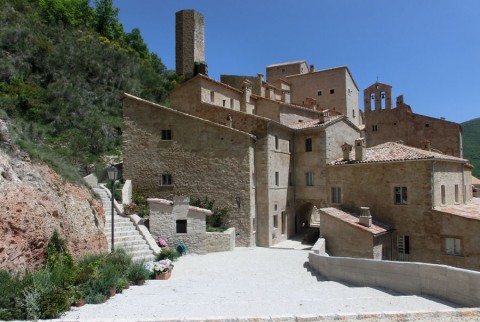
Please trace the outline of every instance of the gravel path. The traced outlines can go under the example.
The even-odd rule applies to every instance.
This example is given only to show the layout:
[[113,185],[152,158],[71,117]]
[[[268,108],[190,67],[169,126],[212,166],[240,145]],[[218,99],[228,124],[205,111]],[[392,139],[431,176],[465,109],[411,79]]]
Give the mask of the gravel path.
[[256,248],[238,248],[233,252],[214,253],[201,256],[184,256],[177,261],[171,279],[166,281],[150,280],[143,286],[134,286],[100,305],[86,305],[80,308],[74,308],[65,314],[63,321],[153,321],[176,320],[207,320],[310,321],[353,320],[372,321],[480,321],[480,309],[460,309],[454,304],[423,296],[407,296],[385,290],[356,286],[325,280],[310,270],[308,264],[308,251],[298,250]]

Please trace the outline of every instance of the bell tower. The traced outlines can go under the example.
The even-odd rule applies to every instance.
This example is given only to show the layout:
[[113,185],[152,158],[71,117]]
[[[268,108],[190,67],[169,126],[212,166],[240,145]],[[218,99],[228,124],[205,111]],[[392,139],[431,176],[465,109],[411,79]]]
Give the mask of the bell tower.
[[176,13],[176,73],[184,75],[189,73],[194,74],[195,70],[195,63],[205,65],[205,53],[204,30],[204,16],[195,10],[183,10]]

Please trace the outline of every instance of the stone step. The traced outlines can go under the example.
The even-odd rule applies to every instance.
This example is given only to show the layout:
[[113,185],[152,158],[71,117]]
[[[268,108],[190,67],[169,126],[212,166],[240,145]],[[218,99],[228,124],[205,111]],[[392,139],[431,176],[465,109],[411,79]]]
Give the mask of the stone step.
[[148,255],[144,256],[140,256],[132,257],[132,261],[138,263],[153,261],[157,260],[155,259],[157,258],[153,255]]
[[[145,241],[141,235],[118,235],[114,234],[114,241],[117,242],[121,243],[128,242],[134,243],[135,242],[140,242],[145,243],[146,246],[148,246]],[[110,240],[111,238],[111,234],[109,235],[107,235],[107,240]]]
[[[150,249],[144,244],[131,244],[131,245],[123,243],[122,244],[118,243],[120,244],[115,243],[115,248],[121,248],[126,250],[128,254],[136,251],[144,251],[148,253],[151,253]],[[109,242],[109,246],[110,248],[110,244]]]
[[[144,240],[142,236],[138,234],[138,231],[130,229],[126,230],[119,230],[115,229],[114,233],[114,237],[131,237],[133,238],[140,237],[141,240]],[[106,229],[105,232],[106,234],[111,235],[111,229]]]
[[[115,223],[114,228],[115,231],[117,232],[117,231],[121,232],[128,231],[135,231],[136,233],[136,229],[126,225],[122,226],[117,225],[117,223]],[[111,233],[111,225],[106,225],[105,228],[105,232]]]

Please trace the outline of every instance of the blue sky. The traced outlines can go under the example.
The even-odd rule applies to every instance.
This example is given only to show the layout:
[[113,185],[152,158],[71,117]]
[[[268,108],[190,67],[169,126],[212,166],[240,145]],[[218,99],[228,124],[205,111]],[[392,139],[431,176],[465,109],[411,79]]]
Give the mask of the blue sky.
[[114,5],[120,9],[119,18],[126,31],[138,27],[150,50],[158,54],[168,69],[175,69],[175,12],[185,9],[195,9],[205,16],[206,59],[210,77],[218,80],[220,74],[254,75],[265,72],[265,67],[270,64],[300,60],[305,60],[318,70],[341,66],[348,66],[360,90],[360,102],[363,102],[363,90],[377,80],[393,86],[393,97],[404,95],[405,102],[411,106],[414,112],[435,117],[444,117],[448,120],[461,123],[480,116],[480,0],[405,0],[399,1],[375,0],[245,0],[114,0]]

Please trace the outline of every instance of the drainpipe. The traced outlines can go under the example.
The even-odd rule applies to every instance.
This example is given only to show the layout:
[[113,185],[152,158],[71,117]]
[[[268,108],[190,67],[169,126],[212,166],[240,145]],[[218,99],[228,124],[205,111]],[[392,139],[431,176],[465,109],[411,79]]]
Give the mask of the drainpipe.
[[257,178],[258,172],[256,168],[257,164],[256,150],[257,148],[257,139],[255,139],[254,142],[254,146],[253,153],[254,161],[255,185],[254,183],[255,193],[255,247],[259,246],[258,245],[258,202],[259,198],[258,197]]
[[432,164],[431,180],[432,192],[432,208],[436,207],[435,206],[435,169],[436,161],[434,160]]

